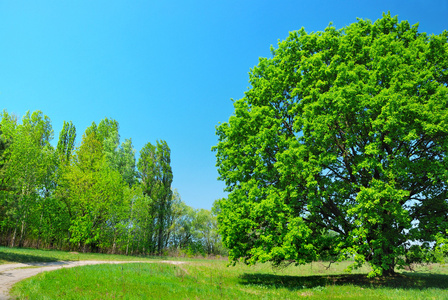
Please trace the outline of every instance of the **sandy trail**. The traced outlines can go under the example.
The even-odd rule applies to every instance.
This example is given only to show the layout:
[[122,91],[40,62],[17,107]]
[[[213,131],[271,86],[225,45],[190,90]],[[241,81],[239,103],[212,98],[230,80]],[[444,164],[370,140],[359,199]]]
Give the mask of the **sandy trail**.
[[22,263],[6,264],[0,265],[0,300],[4,300],[9,299],[9,289],[17,282],[45,271],[50,271],[62,268],[67,268],[79,266],[101,264],[111,264],[134,263],[158,263],[181,264],[185,262],[179,261],[59,261],[57,262]]

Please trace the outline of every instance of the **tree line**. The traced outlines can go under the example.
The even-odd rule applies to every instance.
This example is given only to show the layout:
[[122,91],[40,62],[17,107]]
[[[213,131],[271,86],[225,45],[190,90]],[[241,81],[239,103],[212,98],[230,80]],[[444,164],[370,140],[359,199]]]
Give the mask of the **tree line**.
[[191,208],[182,201],[178,192],[171,187],[173,175],[170,163],[170,149],[165,140],[158,141],[154,144],[148,143],[140,150],[138,162],[131,138],[120,143],[119,126],[117,120],[105,118],[97,124],[93,122],[84,132],[79,146],[75,145],[77,133],[73,123],[64,121],[56,147],[51,144],[54,135],[50,118],[39,111],[27,112],[20,122],[16,116],[4,110],[0,116],[0,244],[15,247],[29,247],[125,254],[161,254],[173,251],[191,254],[225,254],[217,229],[216,215],[208,210]]

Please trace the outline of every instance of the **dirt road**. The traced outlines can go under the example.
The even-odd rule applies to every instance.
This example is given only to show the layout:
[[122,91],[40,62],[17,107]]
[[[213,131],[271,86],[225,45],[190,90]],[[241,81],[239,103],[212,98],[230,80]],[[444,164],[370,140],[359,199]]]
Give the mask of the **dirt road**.
[[45,271],[50,271],[62,268],[68,268],[78,266],[100,264],[111,264],[134,263],[161,263],[180,264],[185,263],[180,261],[58,261],[60,262],[34,263],[17,263],[0,265],[0,300],[4,300],[9,299],[9,289],[17,282]]

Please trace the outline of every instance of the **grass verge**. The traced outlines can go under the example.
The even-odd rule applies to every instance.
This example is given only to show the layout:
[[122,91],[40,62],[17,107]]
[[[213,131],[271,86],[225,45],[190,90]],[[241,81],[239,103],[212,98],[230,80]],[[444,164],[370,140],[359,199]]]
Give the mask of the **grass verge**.
[[101,265],[78,267],[43,273],[16,284],[11,293],[20,299],[112,299],[116,298],[131,299],[293,299],[304,297],[311,299],[448,299],[448,268],[442,265],[431,265],[423,266],[414,273],[402,273],[397,276],[385,278],[367,278],[366,274],[368,270],[359,270],[357,274],[346,274],[342,271],[350,262],[339,263],[326,271],[324,263],[315,263],[302,266],[291,266],[285,269],[273,269],[269,264],[262,264],[250,267],[238,264],[234,267],[227,267],[226,262],[203,260],[180,265],[138,263],[119,265]]

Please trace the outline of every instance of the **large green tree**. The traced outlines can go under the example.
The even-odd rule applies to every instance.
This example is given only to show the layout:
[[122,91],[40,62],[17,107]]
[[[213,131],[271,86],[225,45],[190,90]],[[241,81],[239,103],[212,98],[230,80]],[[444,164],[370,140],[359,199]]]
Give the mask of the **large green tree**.
[[220,177],[227,184],[228,198],[221,201],[219,220],[224,243],[230,250],[230,259],[237,260],[241,258],[248,263],[272,261],[277,264],[286,261],[299,264],[328,256],[341,259],[354,255],[355,266],[368,262],[372,267],[371,276],[394,274],[394,268],[412,262],[408,254],[413,240],[421,247],[439,247],[446,243],[448,224],[447,182],[448,178],[448,32],[433,36],[418,32],[418,26],[385,14],[374,23],[362,19],[338,31],[330,25],[322,32],[307,34],[304,29],[293,32],[272,51],[272,58],[262,58],[250,73],[251,87],[242,99],[234,102],[235,111],[228,121],[217,126],[219,142],[215,148]]

